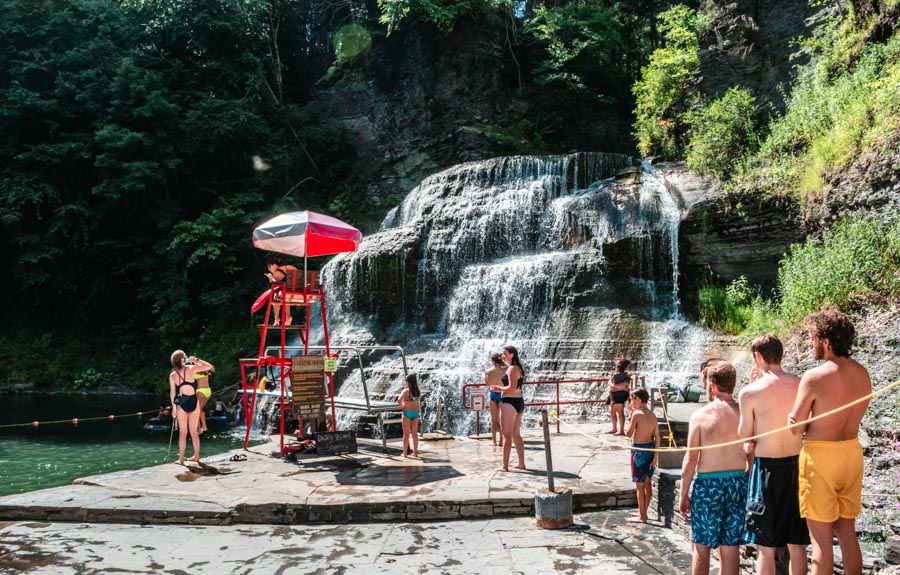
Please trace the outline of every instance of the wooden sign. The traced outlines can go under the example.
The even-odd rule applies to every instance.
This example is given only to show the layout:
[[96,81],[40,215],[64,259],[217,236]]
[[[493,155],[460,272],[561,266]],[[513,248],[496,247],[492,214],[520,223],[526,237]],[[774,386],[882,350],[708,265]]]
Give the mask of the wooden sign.
[[357,451],[356,431],[349,430],[347,431],[325,432],[315,434],[316,448],[319,455],[334,455],[342,453],[351,453]]
[[296,355],[291,358],[291,383],[294,411],[297,418],[305,420],[325,418],[325,381],[324,358],[320,356],[308,356]]

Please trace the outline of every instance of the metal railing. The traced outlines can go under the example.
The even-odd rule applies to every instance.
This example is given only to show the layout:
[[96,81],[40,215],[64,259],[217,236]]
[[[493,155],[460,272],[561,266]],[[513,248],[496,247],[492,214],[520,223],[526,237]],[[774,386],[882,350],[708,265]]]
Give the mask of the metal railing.
[[[610,383],[611,378],[606,378],[561,380],[549,381],[527,381],[522,383],[522,387],[529,386],[551,385],[555,387],[555,400],[547,401],[533,401],[524,403],[526,407],[536,407],[555,406],[558,418],[561,414],[561,406],[565,405],[607,403],[607,399],[560,400],[560,386],[570,384]],[[462,391],[462,400],[464,408],[469,409],[471,404],[468,400],[472,393],[472,389],[488,387],[486,383],[463,384]],[[480,434],[480,410],[476,414],[476,434]],[[560,433],[560,424],[557,418],[557,433]]]
[[[383,413],[386,412],[399,410],[399,404],[393,401],[374,402],[370,396],[367,383],[363,358],[363,352],[372,351],[378,351],[399,352],[402,363],[404,381],[408,371],[404,349],[399,346],[331,346],[327,348],[323,346],[267,346],[264,353],[268,356],[275,353],[272,357],[278,358],[283,348],[286,357],[281,359],[285,360],[290,356],[290,352],[300,353],[319,352],[323,355],[330,352],[333,357],[339,351],[354,352],[356,356],[365,403],[364,405],[346,401],[342,402],[339,398],[329,396],[326,392],[326,401],[332,401],[334,406],[338,408],[364,411],[377,417],[382,437],[383,448],[386,452],[386,442]],[[254,359],[242,359],[241,362],[250,365],[256,365],[258,360]],[[286,376],[276,378],[280,382],[284,382]],[[287,368],[289,374],[290,364],[284,364],[283,369]]]

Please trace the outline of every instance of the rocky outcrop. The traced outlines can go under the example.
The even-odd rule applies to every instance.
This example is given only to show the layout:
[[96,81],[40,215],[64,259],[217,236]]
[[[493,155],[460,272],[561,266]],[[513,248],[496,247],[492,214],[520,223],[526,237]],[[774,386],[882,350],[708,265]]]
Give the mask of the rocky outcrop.
[[518,46],[515,54],[510,50],[508,23],[499,15],[485,15],[477,21],[460,20],[447,35],[427,23],[410,21],[402,29],[384,38],[375,38],[371,54],[344,65],[322,91],[326,100],[336,104],[341,121],[350,129],[361,160],[356,164],[365,187],[365,198],[379,216],[426,177],[455,164],[498,156],[535,151],[523,128],[525,120],[551,140],[553,148],[615,151],[629,145],[630,121],[624,114],[611,111],[611,106],[595,101],[575,101],[569,92],[533,84],[527,54]]
[[804,217],[812,228],[824,228],[834,221],[852,213],[872,215],[884,223],[890,223],[900,217],[900,138],[900,131],[896,131],[893,144],[877,150],[868,150],[853,160],[851,164],[837,173],[826,175],[824,189],[821,193],[809,199],[804,210]]
[[680,301],[684,309],[690,314],[696,311],[698,289],[708,282],[724,285],[741,276],[746,276],[751,284],[759,286],[766,295],[776,286],[779,262],[791,244],[803,241],[806,231],[795,203],[789,199],[750,199],[723,192],[718,184],[688,170],[683,162],[657,165],[657,169],[665,179],[672,192],[683,199],[684,213],[679,232]]
[[700,35],[700,63],[687,88],[688,96],[701,95],[710,100],[720,97],[731,87],[739,86],[756,95],[760,120],[784,108],[784,97],[799,66],[809,61],[808,53],[797,44],[797,39],[806,36],[836,9],[833,4],[814,3],[803,0],[708,0],[703,11],[711,20],[709,28]]

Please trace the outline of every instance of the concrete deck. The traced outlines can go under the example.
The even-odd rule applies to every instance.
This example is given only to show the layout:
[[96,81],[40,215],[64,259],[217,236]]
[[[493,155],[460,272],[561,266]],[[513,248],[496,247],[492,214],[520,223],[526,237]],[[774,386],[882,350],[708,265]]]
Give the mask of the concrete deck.
[[628,510],[581,513],[575,517],[574,527],[555,531],[537,530],[532,519],[524,517],[408,523],[403,522],[342,525],[310,525],[158,526],[24,522],[0,524],[0,573],[42,575],[74,575],[92,573],[153,574],[204,573],[270,575],[344,574],[374,575],[502,573],[536,575],[676,575],[689,572],[691,563],[690,545],[679,536],[657,524],[639,526],[626,521]]
[[[501,450],[487,439],[455,438],[420,442],[420,459],[402,459],[398,440],[390,441],[388,454],[382,453],[380,441],[361,441],[359,453],[336,456],[299,455],[295,462],[272,456],[276,442],[203,459],[206,469],[191,464],[190,469],[172,464],[82,478],[72,485],[0,498],[0,520],[16,520],[215,525],[239,523],[285,524],[441,520],[533,515],[535,491],[548,486],[541,429],[524,430],[527,471],[500,472]],[[576,431],[563,427],[562,433],[551,432],[555,485],[572,488],[575,511],[636,506],[634,486],[630,479],[630,463],[627,438],[605,434],[608,423],[579,423]],[[234,454],[246,455],[246,461],[229,461]]]

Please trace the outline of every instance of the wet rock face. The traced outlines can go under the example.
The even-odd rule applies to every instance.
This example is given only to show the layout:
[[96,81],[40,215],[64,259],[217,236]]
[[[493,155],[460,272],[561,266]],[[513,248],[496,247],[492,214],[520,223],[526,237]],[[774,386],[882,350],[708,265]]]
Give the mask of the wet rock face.
[[711,18],[710,28],[700,36],[700,64],[688,87],[689,94],[700,94],[711,100],[718,98],[733,86],[743,87],[756,96],[761,120],[774,111],[782,111],[784,107],[782,88],[787,88],[797,67],[807,62],[810,56],[795,42],[797,38],[806,36],[835,8],[830,4],[817,6],[805,0],[709,0],[703,12]]
[[711,279],[722,286],[741,276],[746,276],[751,284],[760,286],[766,295],[776,286],[779,262],[791,244],[803,241],[808,230],[793,201],[768,198],[752,200],[723,193],[716,183],[687,169],[684,162],[661,163],[657,168],[672,192],[678,196],[684,208],[683,217],[679,230],[679,295],[683,309],[690,315],[696,311],[698,289]]
[[699,202],[690,209],[681,226],[680,239],[682,266],[684,276],[682,301],[688,309],[696,304],[697,291],[707,279],[715,279],[719,285],[724,285],[741,276],[746,276],[751,284],[760,286],[766,295],[776,286],[779,262],[791,244],[804,241],[806,231],[794,205],[789,200],[779,201],[775,199],[755,200],[740,199],[717,195]]
[[[572,100],[573,95],[533,84],[522,48],[514,56],[508,44],[509,25],[499,13],[481,15],[477,22],[464,20],[457,22],[452,32],[444,34],[425,22],[405,22],[403,28],[384,38],[374,38],[372,54],[344,65],[323,92],[326,99],[336,104],[344,124],[350,129],[361,160],[356,166],[365,182],[367,200],[375,207],[393,205],[425,177],[456,164],[511,153],[498,147],[491,132],[507,133],[524,120],[537,121],[559,149],[598,149],[614,151],[628,146],[631,128],[628,116],[602,103]],[[621,87],[626,100],[627,87]]]

